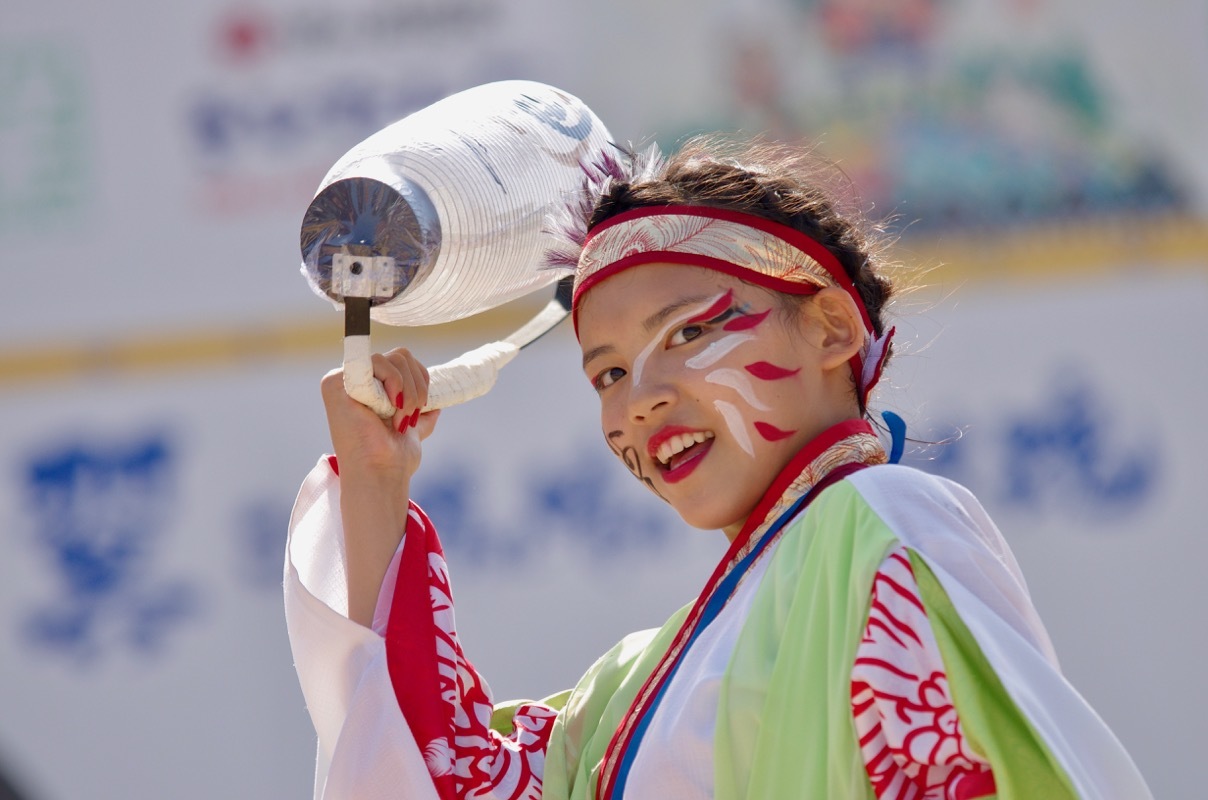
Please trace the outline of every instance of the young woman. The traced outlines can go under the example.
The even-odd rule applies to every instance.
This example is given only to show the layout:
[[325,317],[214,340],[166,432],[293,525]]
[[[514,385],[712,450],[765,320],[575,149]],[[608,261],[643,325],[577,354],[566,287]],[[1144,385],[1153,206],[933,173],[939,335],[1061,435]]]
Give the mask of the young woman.
[[375,371],[400,409],[389,426],[346,396],[336,372],[322,382],[336,458],[322,460],[304,484],[292,520],[286,579],[287,613],[298,671],[319,738],[316,798],[1144,798],[1149,792],[1120,744],[1063,678],[1010,551],[974,497],[957,484],[892,464],[865,416],[893,337],[881,316],[891,292],[873,236],[821,189],[806,155],[784,148],[696,140],[667,162],[653,156],[603,166],[552,260],[575,269],[574,317],[586,377],[599,393],[603,436],[627,469],[692,526],[723,531],[732,544],[696,600],[656,631],[633,634],[599,659],[574,690],[541,702],[495,707],[457,640],[445,565],[434,527],[408,493],[437,414],[425,414],[427,371],[404,349],[375,357]]

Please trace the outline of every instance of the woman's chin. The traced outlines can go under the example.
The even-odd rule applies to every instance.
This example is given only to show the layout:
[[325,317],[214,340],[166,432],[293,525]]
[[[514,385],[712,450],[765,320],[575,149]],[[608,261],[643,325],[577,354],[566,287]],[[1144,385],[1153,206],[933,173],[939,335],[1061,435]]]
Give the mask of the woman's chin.
[[676,507],[676,511],[684,522],[691,527],[703,530],[725,530],[732,529],[737,530],[745,520],[745,515],[740,515],[731,510],[706,508],[697,505],[689,508]]

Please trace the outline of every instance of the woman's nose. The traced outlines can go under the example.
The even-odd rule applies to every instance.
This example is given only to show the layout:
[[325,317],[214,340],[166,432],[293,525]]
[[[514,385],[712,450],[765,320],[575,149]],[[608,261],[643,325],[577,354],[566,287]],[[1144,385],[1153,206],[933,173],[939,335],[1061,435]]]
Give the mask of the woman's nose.
[[631,387],[628,399],[628,413],[632,422],[646,423],[670,410],[675,404],[679,395],[670,381],[653,379],[651,377]]

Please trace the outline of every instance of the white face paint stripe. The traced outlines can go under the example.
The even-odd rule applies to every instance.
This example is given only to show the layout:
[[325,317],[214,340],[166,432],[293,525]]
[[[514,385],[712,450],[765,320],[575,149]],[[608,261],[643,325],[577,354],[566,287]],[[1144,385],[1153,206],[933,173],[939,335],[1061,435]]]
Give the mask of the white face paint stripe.
[[685,362],[686,366],[695,369],[705,369],[716,363],[737,347],[746,342],[759,338],[755,335],[748,333],[735,333],[721,338],[710,344],[702,351]]
[[642,373],[646,362],[655,349],[671,330],[685,321],[701,313],[719,300],[726,293],[722,293],[704,302],[676,318],[665,326],[636,357],[633,366],[631,383],[634,388],[640,385]]
[[754,458],[754,451],[751,440],[745,427],[745,422],[739,409],[732,404],[721,400],[716,400],[713,405],[721,414],[728,426],[732,435],[741,447],[750,457]]
[[757,398],[754,391],[754,386],[748,375],[744,372],[733,368],[723,368],[714,371],[705,376],[706,382],[731,388],[736,392],[753,408],[760,411],[771,411],[772,409]]

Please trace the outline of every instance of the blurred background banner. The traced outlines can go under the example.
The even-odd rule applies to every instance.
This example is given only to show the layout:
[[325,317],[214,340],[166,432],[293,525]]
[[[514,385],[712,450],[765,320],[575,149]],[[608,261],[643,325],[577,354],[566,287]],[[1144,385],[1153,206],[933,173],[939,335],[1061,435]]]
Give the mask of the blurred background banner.
[[[462,88],[507,77],[545,81],[580,96],[623,142],[655,139],[668,148],[693,131],[736,130],[810,142],[851,176],[866,208],[895,220],[898,260],[920,270],[919,289],[897,302],[900,349],[875,407],[899,410],[919,439],[949,442],[912,451],[911,463],[959,479],[979,495],[1016,551],[1068,675],[1123,740],[1160,798],[1198,797],[1198,722],[1208,711],[1197,668],[1207,654],[1200,569],[1208,554],[1202,499],[1208,436],[1200,407],[1208,382],[1201,330],[1208,300],[1208,5],[1182,0],[1145,4],[1087,0],[790,0],[615,2],[595,8],[546,0],[208,0],[190,3],[48,1],[0,6],[0,412],[0,789],[28,800],[309,796],[314,740],[293,672],[279,596],[285,525],[300,480],[329,447],[317,382],[340,358],[341,316],[311,294],[298,270],[300,219],[325,171],[352,145],[389,122]],[[509,365],[492,395],[444,413],[413,489],[441,529],[451,563],[465,645],[500,697],[544,695],[569,685],[624,632],[656,625],[698,591],[725,545],[720,535],[687,529],[618,466],[604,444],[572,334],[562,329]],[[522,303],[449,327],[374,332],[382,348],[405,343],[431,364],[509,331],[529,306]],[[537,627],[506,612],[536,599],[546,613]]]

